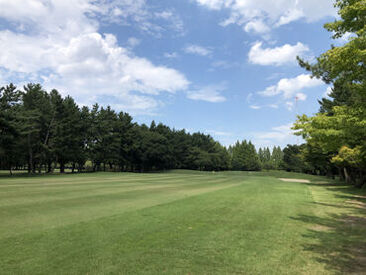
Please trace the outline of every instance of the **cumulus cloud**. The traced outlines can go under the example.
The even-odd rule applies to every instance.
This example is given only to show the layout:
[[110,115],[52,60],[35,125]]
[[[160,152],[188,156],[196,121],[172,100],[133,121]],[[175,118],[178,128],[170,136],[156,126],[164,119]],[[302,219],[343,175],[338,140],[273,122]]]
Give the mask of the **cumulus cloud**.
[[212,54],[212,50],[209,48],[198,45],[197,45],[191,44],[193,45],[188,45],[188,46],[184,48],[184,50],[186,53],[198,55],[203,56],[208,56]]
[[279,19],[276,25],[276,26],[280,26],[285,25],[293,21],[295,21],[305,16],[303,11],[295,8],[293,9],[287,10]]
[[282,95],[284,99],[288,99],[294,96],[297,96],[299,100],[305,100],[306,98],[305,94],[300,93],[301,90],[318,86],[322,85],[324,83],[320,80],[315,78],[311,78],[310,74],[302,74],[294,78],[284,78],[279,81],[276,85],[270,86],[263,91],[258,92],[259,95],[267,97],[278,95]]
[[260,34],[263,34],[269,32],[270,30],[269,26],[268,26],[261,20],[254,20],[245,24],[244,29],[247,32],[252,32]]
[[312,22],[328,16],[336,16],[336,11],[331,0],[308,0],[304,1],[292,0],[277,0],[269,3],[268,0],[195,0],[198,4],[212,10],[218,10],[225,9],[230,12],[230,16],[223,21],[221,25],[226,26],[230,24],[236,24],[243,27],[244,31],[251,32],[262,33],[269,32],[274,27],[278,27],[300,19],[304,19],[308,22]]
[[306,45],[299,42],[295,45],[286,44],[282,46],[273,48],[262,48],[262,42],[256,42],[251,48],[248,54],[249,62],[260,65],[270,65],[279,66],[287,64],[295,64],[296,56],[300,55],[310,50]]
[[227,100],[226,99],[225,97],[221,95],[221,92],[225,90],[225,89],[226,88],[221,85],[216,85],[211,86],[207,86],[196,90],[189,91],[187,94],[188,99],[196,100],[205,101],[213,103],[223,102]]
[[[33,0],[9,1],[0,0],[0,8],[3,12],[0,16],[14,24],[24,25],[27,31],[6,30],[0,31],[0,68],[10,75],[17,75],[17,78],[32,79],[41,82],[48,88],[56,88],[63,92],[72,96],[80,103],[91,104],[91,100],[96,100],[111,97],[116,106],[124,106],[124,110],[136,114],[157,108],[160,104],[153,96],[163,92],[174,93],[188,88],[189,82],[183,74],[171,68],[154,64],[145,58],[135,56],[130,49],[121,47],[113,34],[99,34],[99,23],[92,14],[102,16],[113,10],[116,16],[126,18],[132,14],[133,8],[137,9],[135,16],[145,13],[138,10],[142,1],[118,1],[119,5],[124,4],[129,5],[129,9],[117,11],[118,5],[113,9],[113,1],[105,5],[98,2],[87,0],[62,0],[37,1]],[[137,45],[138,40],[134,38],[127,41],[131,47]],[[10,77],[7,81],[13,81]]]

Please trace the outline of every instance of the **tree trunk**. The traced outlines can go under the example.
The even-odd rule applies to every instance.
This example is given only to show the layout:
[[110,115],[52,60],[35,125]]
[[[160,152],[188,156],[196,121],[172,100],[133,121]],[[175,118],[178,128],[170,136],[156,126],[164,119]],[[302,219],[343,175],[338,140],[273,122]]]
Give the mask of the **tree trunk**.
[[74,173],[75,167],[75,163],[73,163],[72,166],[72,173]]
[[33,162],[32,165],[32,173],[35,174],[36,172],[36,162]]
[[28,153],[28,173],[34,172],[33,171],[33,154],[32,149],[30,143],[30,137],[29,133],[27,137]]
[[344,175],[346,183],[351,183],[351,178],[348,172],[346,167],[343,168],[344,174]]
[[60,162],[60,173],[64,173],[65,171],[65,164],[62,162]]
[[50,160],[48,163],[47,173],[51,173],[52,171],[52,163]]
[[339,167],[337,167],[339,176],[341,181],[344,181],[345,179],[343,172],[343,170]]

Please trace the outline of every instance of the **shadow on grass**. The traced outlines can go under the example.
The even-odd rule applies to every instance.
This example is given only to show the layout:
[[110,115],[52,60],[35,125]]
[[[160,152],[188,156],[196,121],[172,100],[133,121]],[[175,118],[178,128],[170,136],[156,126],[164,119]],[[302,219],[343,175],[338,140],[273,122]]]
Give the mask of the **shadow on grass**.
[[[317,261],[326,265],[327,269],[335,273],[348,274],[366,274],[366,194],[364,190],[357,189],[351,186],[347,186],[343,184],[335,183],[331,185],[323,185],[328,191],[335,192],[334,196],[340,203],[334,203],[313,202],[319,206],[330,207],[329,212],[323,217],[307,215],[302,215],[291,218],[307,224],[308,230],[304,236],[307,240],[304,246],[304,250],[314,253]],[[311,183],[307,185],[315,185]]]
[[26,171],[17,171],[15,172],[11,175],[9,172],[7,173],[3,171],[0,171],[0,179],[5,178],[24,178],[43,177],[59,176],[68,175],[73,175],[82,174],[93,173],[91,172],[74,172],[76,173],[68,172],[62,173],[58,172],[46,173],[47,172],[37,173],[29,173]]

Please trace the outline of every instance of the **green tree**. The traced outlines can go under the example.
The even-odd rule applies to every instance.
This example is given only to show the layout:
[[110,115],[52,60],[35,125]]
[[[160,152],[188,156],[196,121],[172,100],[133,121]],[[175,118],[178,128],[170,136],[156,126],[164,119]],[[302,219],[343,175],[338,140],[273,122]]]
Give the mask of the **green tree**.
[[360,159],[359,163],[364,163],[366,154],[366,72],[366,0],[337,0],[335,6],[339,8],[339,19],[331,23],[325,24],[325,28],[333,33],[333,37],[338,38],[350,33],[348,42],[340,46],[335,46],[318,57],[314,65],[299,59],[300,65],[311,72],[313,76],[321,79],[332,86],[331,99],[322,99],[320,112],[313,117],[301,116],[293,128],[299,130],[298,134],[303,136],[307,142],[309,148],[319,156],[323,154],[323,159],[317,156],[316,160],[326,160],[323,168],[335,165],[339,168],[341,177],[347,178],[348,182],[358,182],[365,183],[366,173],[365,168],[360,164],[356,168],[354,163],[347,161],[349,153],[357,151],[357,155]]
[[16,164],[19,159],[19,151],[18,144],[19,134],[17,122],[17,111],[20,97],[20,93],[17,89],[12,83],[8,85],[0,88],[0,162],[3,166],[7,166],[11,175],[12,171],[12,166]]
[[256,151],[255,147],[250,141],[248,142],[245,140],[240,143],[238,140],[236,143],[232,148],[231,166],[233,170],[237,170],[256,171],[261,169],[260,159]]

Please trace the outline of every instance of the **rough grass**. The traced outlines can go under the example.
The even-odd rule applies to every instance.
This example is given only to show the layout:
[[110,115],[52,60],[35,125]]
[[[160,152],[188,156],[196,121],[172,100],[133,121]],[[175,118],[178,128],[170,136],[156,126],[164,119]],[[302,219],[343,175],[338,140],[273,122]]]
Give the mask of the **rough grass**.
[[[168,173],[137,174],[125,173],[106,173],[67,175],[0,177],[0,274],[210,274],[318,274],[361,273],[365,270],[366,240],[366,196],[360,191],[324,178],[284,172],[224,172],[216,173],[185,171],[173,171]],[[311,183],[285,182],[277,178],[309,179]]]

